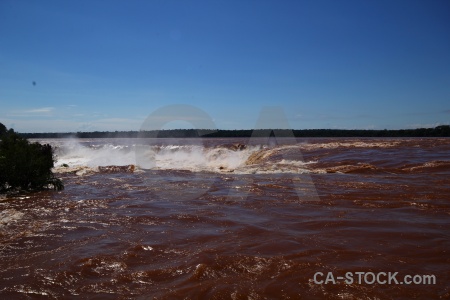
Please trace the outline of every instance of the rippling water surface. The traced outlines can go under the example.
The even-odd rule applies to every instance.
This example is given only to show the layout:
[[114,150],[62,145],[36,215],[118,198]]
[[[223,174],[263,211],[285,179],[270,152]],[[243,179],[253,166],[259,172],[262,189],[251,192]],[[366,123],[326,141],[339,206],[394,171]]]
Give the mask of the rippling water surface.
[[[110,299],[361,299],[450,299],[450,139],[412,139],[282,139],[272,141],[239,139],[139,140],[46,140],[57,148],[58,160],[55,170],[65,183],[65,190],[57,192],[50,191],[0,198],[0,297],[4,299],[49,298],[64,299],[76,297]],[[436,284],[426,285],[347,283],[341,280],[326,284],[317,284],[312,280],[316,272],[344,276],[346,272],[398,272],[399,281],[406,275],[436,275]]]

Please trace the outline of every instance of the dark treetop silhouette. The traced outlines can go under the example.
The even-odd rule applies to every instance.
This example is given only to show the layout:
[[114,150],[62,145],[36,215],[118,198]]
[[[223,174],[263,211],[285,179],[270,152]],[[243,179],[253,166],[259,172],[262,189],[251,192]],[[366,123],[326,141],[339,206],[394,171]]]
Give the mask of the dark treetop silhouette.
[[4,125],[0,123],[0,192],[28,191],[32,191],[52,188],[56,190],[60,190],[64,188],[60,179],[54,177],[52,170],[55,161],[54,160],[53,150],[51,146],[47,144],[31,143],[12,130],[8,130]]
[[247,137],[256,136],[267,137],[271,130],[275,131],[277,137],[291,136],[293,132],[295,137],[450,137],[450,125],[442,125],[434,128],[400,129],[398,130],[368,130],[356,129],[352,130],[336,129],[304,129],[300,130],[280,129],[233,130],[182,129],[151,131],[126,131],[104,132],[97,131],[93,132],[87,132],[45,133],[22,133],[21,136],[28,138],[70,138],[74,137],[79,138],[134,138],[138,137],[143,138],[182,138],[199,137],[199,131],[202,137]]

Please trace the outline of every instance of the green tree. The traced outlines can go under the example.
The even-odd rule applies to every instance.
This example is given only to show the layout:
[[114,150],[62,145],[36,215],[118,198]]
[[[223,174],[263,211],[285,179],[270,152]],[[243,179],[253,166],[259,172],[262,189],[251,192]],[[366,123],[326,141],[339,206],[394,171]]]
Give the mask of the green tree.
[[0,192],[16,190],[39,190],[46,189],[51,187],[56,190],[60,190],[64,188],[61,180],[55,177],[51,170],[55,163],[52,147],[47,144],[31,143],[27,140],[21,137],[11,129],[7,131],[5,126],[0,123]]

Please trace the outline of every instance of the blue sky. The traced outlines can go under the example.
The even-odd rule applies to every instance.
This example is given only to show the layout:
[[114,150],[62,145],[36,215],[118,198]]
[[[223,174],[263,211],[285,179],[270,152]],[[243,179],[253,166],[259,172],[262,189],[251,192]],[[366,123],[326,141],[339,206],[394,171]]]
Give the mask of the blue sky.
[[[21,132],[42,132],[124,130],[139,130],[145,118],[157,109],[172,104],[189,104],[205,111],[220,129],[254,128],[263,106],[281,106],[292,128],[341,128],[384,129],[430,127],[450,123],[450,2],[446,0],[420,1],[349,1],[165,1],[33,1],[1,0],[0,8],[0,122]],[[188,124],[172,122],[165,127],[170,128]]]

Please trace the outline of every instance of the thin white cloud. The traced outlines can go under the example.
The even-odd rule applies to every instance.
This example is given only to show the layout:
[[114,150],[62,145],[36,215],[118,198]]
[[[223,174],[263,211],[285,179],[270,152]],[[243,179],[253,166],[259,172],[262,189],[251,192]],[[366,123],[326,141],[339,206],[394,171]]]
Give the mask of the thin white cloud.
[[44,107],[42,108],[38,108],[29,110],[25,110],[24,113],[34,113],[38,114],[47,113],[51,113],[54,109],[54,107]]
[[21,110],[15,110],[5,113],[4,117],[48,117],[52,115],[52,112],[56,109],[53,107],[40,107],[42,108],[37,108]]

